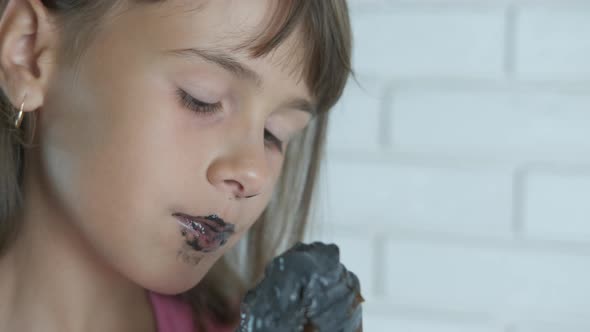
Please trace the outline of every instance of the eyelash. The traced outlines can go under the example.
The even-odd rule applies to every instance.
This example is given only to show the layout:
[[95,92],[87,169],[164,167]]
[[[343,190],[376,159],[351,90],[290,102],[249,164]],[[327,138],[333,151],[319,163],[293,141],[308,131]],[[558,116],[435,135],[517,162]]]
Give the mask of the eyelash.
[[194,112],[198,113],[202,115],[212,115],[221,109],[221,103],[216,103],[212,104],[206,103],[194,98],[185,91],[181,89],[178,89],[177,94],[182,106],[183,106]]
[[[214,114],[221,110],[222,106],[220,102],[212,104],[203,102],[193,97],[185,91],[181,89],[177,89],[177,96],[182,106],[192,111],[201,115],[209,116]],[[283,142],[268,130],[266,128],[264,131],[264,139],[277,148],[279,152],[283,153]]]

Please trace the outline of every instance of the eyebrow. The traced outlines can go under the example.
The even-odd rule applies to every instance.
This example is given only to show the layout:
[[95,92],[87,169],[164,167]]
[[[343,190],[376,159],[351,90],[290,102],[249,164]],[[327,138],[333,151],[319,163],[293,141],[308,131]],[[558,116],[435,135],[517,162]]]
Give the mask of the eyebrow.
[[[258,88],[262,85],[262,78],[258,73],[241,63],[229,54],[217,51],[213,51],[194,48],[189,48],[187,49],[177,49],[166,52],[168,54],[191,60],[191,59],[198,58],[219,66],[233,75],[238,78],[251,81],[255,83]],[[315,105],[305,98],[294,98],[283,104],[283,107],[297,109],[310,113],[314,117],[317,113],[317,109]]]

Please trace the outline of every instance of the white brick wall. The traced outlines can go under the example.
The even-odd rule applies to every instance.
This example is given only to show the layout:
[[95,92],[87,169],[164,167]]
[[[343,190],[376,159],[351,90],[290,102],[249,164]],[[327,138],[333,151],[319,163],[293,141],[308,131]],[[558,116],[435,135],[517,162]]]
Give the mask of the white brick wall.
[[584,37],[590,35],[590,3],[586,2],[577,5],[559,6],[557,0],[555,5],[537,6],[523,6],[518,14],[518,22],[516,32],[516,50],[517,72],[524,79],[590,79],[590,64],[587,59],[590,52],[590,39]]
[[355,41],[354,64],[361,86],[351,81],[342,100],[333,111],[328,139],[328,157],[320,187],[314,231],[310,238],[339,243],[344,263],[359,275],[367,301],[364,310],[365,332],[590,332],[590,0],[350,0]]
[[388,262],[385,280],[395,280],[386,285],[385,295],[393,304],[430,308],[442,308],[453,311],[469,313],[484,313],[494,320],[504,320],[508,321],[541,317],[559,322],[583,322],[588,319],[588,302],[590,298],[590,270],[587,257],[560,253],[538,252],[516,247],[506,248],[502,245],[485,246],[472,243],[462,244],[460,240],[448,241],[405,241],[400,239],[389,242],[385,252]]
[[[503,11],[499,9],[445,8],[447,7],[431,8],[419,6],[417,7],[390,7],[356,14],[353,28],[356,47],[354,51],[354,66],[359,72],[379,75],[400,76],[500,77],[503,73],[503,58],[502,43],[504,34],[503,29]],[[470,45],[468,50],[465,45]]]
[[559,173],[551,173],[531,170],[526,176],[524,190],[528,192],[523,203],[524,207],[524,226],[527,236],[545,238],[562,238],[566,240],[576,240],[588,243],[590,239],[590,185],[590,172],[585,174],[575,170],[563,170]]
[[[325,176],[329,190],[327,200],[325,218],[332,223],[349,225],[364,228],[371,224],[385,229],[394,226],[444,232],[465,233],[488,236],[510,237],[512,232],[511,207],[512,184],[510,174],[504,172],[475,169],[444,168],[435,166],[413,165],[399,165],[394,162],[333,161],[329,160]],[[449,195],[449,188],[453,188],[453,194]]]
[[390,118],[391,122],[392,143],[398,150],[429,153],[429,151],[482,156],[502,155],[519,156],[524,160],[550,157],[552,153],[577,155],[590,150],[590,140],[588,134],[590,123],[590,93],[585,95],[543,92],[526,92],[515,89],[500,92],[458,88],[449,91],[425,91],[425,89],[398,92],[395,96]]

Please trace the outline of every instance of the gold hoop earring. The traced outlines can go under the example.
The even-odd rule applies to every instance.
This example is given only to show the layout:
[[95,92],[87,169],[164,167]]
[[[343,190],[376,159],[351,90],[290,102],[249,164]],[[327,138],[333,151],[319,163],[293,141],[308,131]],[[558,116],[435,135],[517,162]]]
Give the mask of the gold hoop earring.
[[24,106],[25,104],[26,92],[24,96],[22,102],[14,124],[16,129],[20,128],[24,115]]

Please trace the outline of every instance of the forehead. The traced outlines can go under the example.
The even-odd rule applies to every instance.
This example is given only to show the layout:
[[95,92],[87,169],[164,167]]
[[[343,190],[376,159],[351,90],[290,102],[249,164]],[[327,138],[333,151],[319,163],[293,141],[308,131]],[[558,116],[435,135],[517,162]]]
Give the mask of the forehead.
[[[274,32],[270,30],[274,18],[284,10],[286,2],[271,0],[167,0],[148,5],[138,5],[132,10],[127,11],[131,17],[127,24],[136,27],[142,35],[148,36],[151,43],[162,51],[183,48],[197,48],[223,52],[229,52],[237,58],[256,64],[262,62],[266,64],[260,70],[268,69],[279,70],[286,73],[299,80],[303,79],[304,61],[305,52],[300,24],[290,35],[268,54],[258,58],[252,58],[250,47],[261,37],[266,38]],[[272,68],[268,68],[270,63]]]

